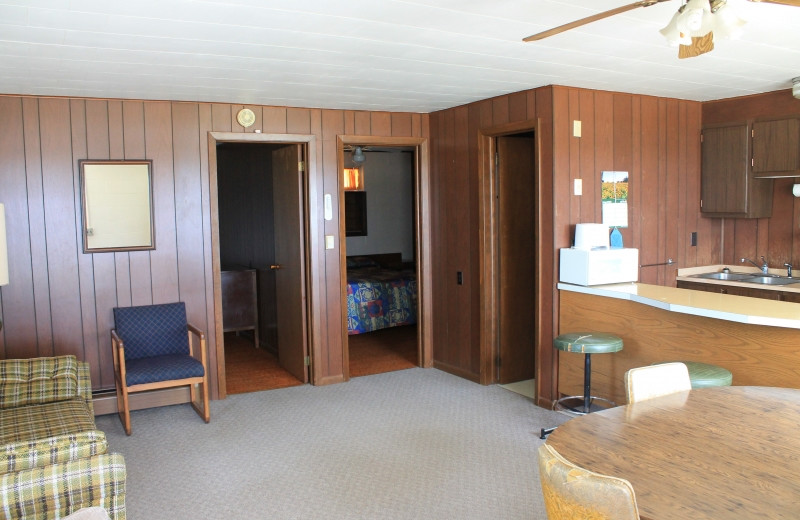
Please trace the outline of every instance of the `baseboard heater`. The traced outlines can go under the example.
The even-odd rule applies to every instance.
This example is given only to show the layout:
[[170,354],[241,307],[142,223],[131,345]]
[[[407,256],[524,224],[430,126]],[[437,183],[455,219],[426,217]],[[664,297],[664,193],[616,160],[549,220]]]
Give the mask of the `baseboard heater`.
[[[136,393],[128,396],[131,411],[176,404],[188,403],[190,399],[189,386],[185,387],[162,389]],[[117,395],[115,390],[93,392],[93,404],[95,416],[117,413]]]

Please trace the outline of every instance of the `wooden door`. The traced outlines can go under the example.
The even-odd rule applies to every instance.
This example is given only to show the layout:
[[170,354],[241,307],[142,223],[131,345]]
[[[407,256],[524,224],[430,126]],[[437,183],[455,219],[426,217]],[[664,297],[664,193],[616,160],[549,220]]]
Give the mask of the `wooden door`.
[[273,269],[276,278],[277,336],[278,359],[281,366],[301,381],[308,382],[308,373],[306,361],[308,354],[306,281],[305,274],[305,226],[303,196],[303,173],[300,166],[303,162],[302,146],[298,145],[287,145],[276,150],[272,153],[275,262]]
[[535,321],[536,257],[536,217],[535,140],[531,133],[517,136],[497,137],[498,214],[497,218],[498,228],[499,305],[498,314],[499,353],[498,382],[502,384],[535,378],[535,351],[536,325]]

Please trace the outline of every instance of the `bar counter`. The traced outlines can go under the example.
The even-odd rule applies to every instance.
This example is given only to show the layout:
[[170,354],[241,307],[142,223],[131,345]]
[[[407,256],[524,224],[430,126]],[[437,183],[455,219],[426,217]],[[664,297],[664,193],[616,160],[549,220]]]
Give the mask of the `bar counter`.
[[[615,334],[623,339],[624,349],[617,353],[592,356],[592,393],[625,405],[624,374],[630,368],[648,365],[654,362],[679,360],[704,362],[722,366],[733,372],[733,385],[766,386],[800,388],[800,304],[638,283],[629,283],[587,287],[560,283],[560,316],[559,333],[594,331]],[[582,395],[583,357],[579,354],[559,353],[559,392],[563,395]]]

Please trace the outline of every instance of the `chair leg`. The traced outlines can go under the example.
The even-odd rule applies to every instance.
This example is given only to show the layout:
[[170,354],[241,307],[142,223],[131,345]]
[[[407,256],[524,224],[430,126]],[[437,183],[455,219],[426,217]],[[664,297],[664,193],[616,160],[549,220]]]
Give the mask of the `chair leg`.
[[127,435],[130,436],[132,432],[130,417],[130,413],[128,397],[128,393],[126,389],[121,387],[120,383],[117,383],[117,403],[118,413],[124,429]]
[[210,423],[210,411],[208,397],[208,389],[207,382],[205,379],[203,383],[198,383],[200,392],[202,399],[202,409],[195,400],[196,392],[193,383],[190,387],[191,405],[198,414],[206,423]]

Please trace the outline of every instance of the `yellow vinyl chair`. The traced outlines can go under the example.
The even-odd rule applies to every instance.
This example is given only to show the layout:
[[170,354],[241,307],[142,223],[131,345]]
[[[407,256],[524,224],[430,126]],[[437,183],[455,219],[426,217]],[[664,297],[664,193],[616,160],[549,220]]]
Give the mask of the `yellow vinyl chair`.
[[626,480],[589,471],[566,460],[551,445],[543,444],[539,448],[539,470],[546,511],[549,520],[639,520],[639,513],[632,485]]
[[678,392],[691,390],[692,386],[687,366],[683,363],[677,362],[666,363],[634,368],[627,371],[625,375],[625,386],[628,404],[637,402]]
[[128,397],[130,393],[189,385],[191,405],[207,424],[210,420],[208,393],[208,374],[205,334],[187,322],[185,304],[181,302],[163,304],[114,308],[115,328],[111,332],[119,415],[127,435],[131,434],[130,410]]

